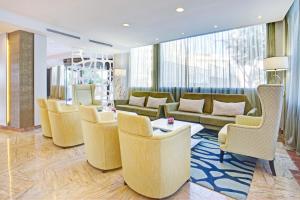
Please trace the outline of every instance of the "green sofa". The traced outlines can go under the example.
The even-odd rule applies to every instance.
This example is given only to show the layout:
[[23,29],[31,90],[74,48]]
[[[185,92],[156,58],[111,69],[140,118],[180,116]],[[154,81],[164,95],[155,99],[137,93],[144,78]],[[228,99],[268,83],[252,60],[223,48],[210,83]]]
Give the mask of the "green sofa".
[[256,109],[252,107],[246,95],[230,94],[215,94],[193,93],[185,93],[181,98],[188,99],[194,99],[192,100],[201,99],[205,99],[205,101],[203,109],[203,113],[194,113],[190,112],[178,111],[179,104],[178,102],[174,103],[169,103],[164,106],[165,117],[173,117],[178,120],[193,122],[200,123],[206,128],[215,130],[219,130],[225,125],[229,123],[235,123],[235,117],[225,116],[219,116],[211,115],[213,108],[213,100],[225,102],[246,102],[245,106],[245,110],[244,115],[255,115]]
[[132,96],[141,97],[146,97],[145,103],[144,107],[129,105],[129,100],[115,100],[115,105],[117,110],[120,110],[125,111],[138,113],[136,114],[140,115],[147,116],[152,120],[153,120],[164,117],[164,105],[160,105],[158,109],[146,107],[149,95],[150,97],[159,98],[167,98],[167,103],[170,103],[175,102],[172,94],[171,93],[163,92],[134,92],[133,91]]

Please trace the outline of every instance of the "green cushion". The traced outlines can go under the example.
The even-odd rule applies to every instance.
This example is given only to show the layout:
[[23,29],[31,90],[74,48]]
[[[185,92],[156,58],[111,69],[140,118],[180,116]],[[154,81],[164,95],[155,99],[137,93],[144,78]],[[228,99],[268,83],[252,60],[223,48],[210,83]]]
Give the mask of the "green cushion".
[[245,107],[244,114],[247,114],[252,108],[252,106],[249,101],[246,95],[232,94],[212,94],[212,100],[215,100],[223,102],[245,102]]
[[168,113],[168,117],[173,117],[177,120],[193,122],[199,123],[201,114],[197,113],[193,113],[180,111],[173,111]]
[[217,116],[206,114],[201,114],[200,121],[201,124],[205,124],[210,125],[222,127],[227,124],[230,123],[235,123],[235,117],[221,116]]
[[186,93],[184,94],[183,94],[182,98],[186,99],[190,99],[195,100],[205,99],[203,110],[204,113],[212,113],[212,103],[211,96],[212,96],[211,94],[201,93]]
[[167,98],[167,103],[170,103],[175,102],[175,101],[172,94],[167,92],[151,92],[150,95],[151,97],[158,98]]
[[135,106],[129,105],[117,105],[116,108],[118,110],[126,111],[130,112],[134,112],[138,114],[139,115],[154,117],[156,117],[158,114],[158,109],[152,108],[148,108]]

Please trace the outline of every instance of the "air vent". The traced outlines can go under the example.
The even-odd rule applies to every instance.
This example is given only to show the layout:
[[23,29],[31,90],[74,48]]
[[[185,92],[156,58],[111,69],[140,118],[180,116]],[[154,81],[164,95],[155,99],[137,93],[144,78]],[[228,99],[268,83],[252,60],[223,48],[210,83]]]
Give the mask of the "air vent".
[[64,36],[76,39],[79,39],[80,41],[80,37],[78,36],[73,35],[59,31],[51,29],[47,29],[49,28],[45,29],[49,32],[56,33],[54,34],[59,34]]
[[89,40],[89,42],[97,44],[106,46],[111,47],[113,47],[113,45],[111,44],[101,42],[93,40]]

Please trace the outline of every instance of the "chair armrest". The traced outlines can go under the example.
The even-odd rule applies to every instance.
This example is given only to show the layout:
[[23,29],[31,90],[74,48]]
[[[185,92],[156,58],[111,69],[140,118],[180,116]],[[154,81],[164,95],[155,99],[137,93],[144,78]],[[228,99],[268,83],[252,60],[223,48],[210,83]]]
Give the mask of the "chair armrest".
[[240,125],[253,126],[259,126],[262,120],[262,117],[244,116],[246,115],[240,115],[236,116],[236,124]]
[[252,108],[247,114],[247,116],[256,116],[257,108]]
[[173,131],[168,132],[164,132],[158,135],[153,135],[150,139],[156,140],[160,140],[170,138],[177,135],[178,134],[185,132],[188,132],[189,136],[190,139],[190,135],[191,127],[190,125],[186,125],[184,126],[183,126]]
[[164,105],[164,110],[166,118],[167,117],[169,112],[173,111],[177,111],[179,106],[179,103],[177,102],[173,103],[168,103]]
[[129,102],[129,100],[114,100],[114,102],[115,106],[120,105],[127,105]]
[[115,113],[113,112],[97,112],[98,117],[101,123],[102,122],[111,121],[115,120]]

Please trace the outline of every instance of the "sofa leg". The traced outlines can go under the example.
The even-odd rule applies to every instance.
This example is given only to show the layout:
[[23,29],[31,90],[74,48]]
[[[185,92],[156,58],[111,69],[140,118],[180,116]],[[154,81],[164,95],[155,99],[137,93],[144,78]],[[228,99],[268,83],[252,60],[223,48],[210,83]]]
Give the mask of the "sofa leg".
[[273,176],[276,176],[276,173],[274,165],[274,160],[270,160],[269,163],[271,171]]
[[220,150],[220,162],[223,163],[224,151],[222,150]]

